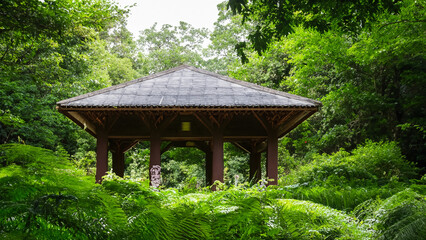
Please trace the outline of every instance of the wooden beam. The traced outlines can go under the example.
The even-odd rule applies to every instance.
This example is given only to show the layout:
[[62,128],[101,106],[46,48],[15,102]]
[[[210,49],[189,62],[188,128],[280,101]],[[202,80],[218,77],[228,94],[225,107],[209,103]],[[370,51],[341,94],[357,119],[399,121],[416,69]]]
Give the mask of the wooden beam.
[[157,128],[160,132],[161,132],[165,131],[168,126],[175,120],[178,115],[177,113],[171,115],[166,117],[166,119],[163,119],[159,124]]
[[204,153],[211,152],[210,146],[207,142],[206,144],[206,141],[196,141],[195,143],[195,147],[204,152]]
[[292,130],[294,128],[309,117],[309,116],[313,114],[313,112],[310,112],[304,111],[293,115],[285,125],[281,126],[278,130],[280,136],[285,134]]
[[136,112],[137,116],[138,116],[145,126],[146,128],[150,129],[152,128],[151,123],[148,118],[148,115],[146,113],[142,112]]
[[214,127],[210,122],[204,115],[200,115],[200,114],[194,112],[193,114],[203,126],[205,126],[207,130],[211,133],[213,133],[214,129]]
[[291,117],[292,117],[293,114],[294,116],[295,111],[289,111],[286,115],[277,121],[275,125],[277,126],[275,127],[278,127],[282,125]]
[[124,146],[123,147],[123,152],[126,152],[132,148],[138,143],[139,143],[140,140],[138,139],[133,139],[131,142]]
[[169,142],[165,147],[161,149],[161,154],[162,154],[168,151],[170,148],[175,146],[175,142]]
[[271,127],[271,124],[269,123],[268,122],[263,116],[259,114],[254,111],[252,111],[252,112],[254,116],[259,122],[267,132],[270,131]]
[[263,141],[256,145],[256,152],[261,153],[265,151],[266,151],[267,147],[267,143],[265,142],[268,140],[264,140],[266,141]]
[[84,115],[86,119],[87,118],[91,120],[91,122],[95,125],[97,129],[100,128],[108,130],[107,129],[107,112],[90,111],[86,111],[80,114]]
[[119,113],[115,112],[111,112],[113,113],[109,113],[106,120],[107,120],[106,125],[105,123],[107,131],[109,132],[112,128],[116,122],[119,118],[120,117]]
[[68,113],[64,113],[64,114],[79,125],[85,130],[89,132],[94,134],[96,131],[96,127],[94,124],[79,113],[77,112],[66,112]]
[[[185,136],[180,137],[164,136],[160,138],[163,141],[196,141],[194,142],[201,141],[211,141],[212,137],[210,136],[196,137],[197,136],[191,137],[183,137]],[[254,139],[261,141],[266,140],[267,136],[224,136],[223,138],[225,142],[242,141],[248,141]],[[145,136],[140,135],[128,136],[120,136],[112,135],[114,136],[109,136],[110,139],[125,139],[134,138],[139,140],[137,141],[149,141],[150,137],[149,135]]]
[[209,120],[215,124],[212,125],[216,124],[216,127],[214,128],[221,128],[221,123],[217,120],[215,116],[213,116],[210,112],[208,119],[209,117]]
[[223,113],[219,115],[219,121],[221,126],[219,126],[223,129],[225,129],[229,124],[232,120],[235,114],[234,112],[225,112],[227,113]]
[[236,141],[232,142],[230,142],[238,148],[245,152],[250,154],[251,152],[246,146],[242,146],[245,145],[239,142],[234,142]]

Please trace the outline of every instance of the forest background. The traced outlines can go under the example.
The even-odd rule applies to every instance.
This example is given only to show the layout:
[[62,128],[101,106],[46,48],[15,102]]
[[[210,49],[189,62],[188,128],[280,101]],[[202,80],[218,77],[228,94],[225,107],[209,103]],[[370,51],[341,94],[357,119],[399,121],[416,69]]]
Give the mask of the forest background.
[[[50,232],[64,238],[99,238],[120,236],[120,232],[130,232],[129,237],[155,235],[149,216],[161,222],[159,239],[192,233],[195,238],[222,238],[230,228],[236,231],[228,239],[248,237],[270,239],[278,237],[293,239],[318,237],[318,239],[421,236],[426,228],[424,175],[426,150],[425,112],[425,1],[398,1],[246,1],[232,0],[218,4],[219,14],[213,31],[195,28],[188,24],[153,26],[134,37],[126,28],[127,8],[121,9],[113,2],[106,0],[76,1],[7,0],[0,3],[0,141],[2,221],[0,233],[6,236],[44,236]],[[95,139],[55,110],[57,101],[141,77],[177,66],[187,64],[249,82],[322,101],[322,109],[282,139],[279,144],[279,187],[261,191],[263,184],[248,180],[248,156],[230,144],[225,145],[225,182],[222,193],[208,193],[204,186],[204,154],[196,149],[172,149],[162,155],[163,184],[165,189],[160,193],[149,189],[146,183],[149,160],[149,143],[141,143],[126,154],[126,180],[121,180],[111,175],[101,187],[89,182],[95,166]],[[188,194],[199,193],[196,203],[205,205],[197,212],[181,212],[188,207]],[[301,228],[301,213],[312,207],[313,202],[320,204],[316,213],[307,213],[312,222]],[[259,221],[254,229],[243,225],[248,220]],[[188,222],[181,221],[182,226],[170,224],[185,215]],[[89,206],[99,203],[99,209],[91,212]],[[223,212],[211,213],[214,207],[222,207]],[[312,200],[292,203],[287,199]],[[104,219],[92,224],[87,223],[94,219]],[[349,225],[351,221],[359,221],[357,226]],[[240,216],[245,210],[249,215]],[[344,222],[346,227],[337,227]]]

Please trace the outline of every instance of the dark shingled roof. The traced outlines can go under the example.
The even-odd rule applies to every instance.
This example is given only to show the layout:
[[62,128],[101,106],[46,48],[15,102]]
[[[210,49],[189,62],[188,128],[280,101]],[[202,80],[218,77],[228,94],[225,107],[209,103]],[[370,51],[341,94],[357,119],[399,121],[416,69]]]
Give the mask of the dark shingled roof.
[[317,107],[321,106],[321,102],[275,90],[259,86],[255,84],[237,80],[224,76],[189,66],[183,65],[172,69],[131,81],[72,98],[61,101],[56,104],[60,107],[70,108],[77,107],[86,107],[90,108],[105,107],[123,108],[130,107],[238,107]]

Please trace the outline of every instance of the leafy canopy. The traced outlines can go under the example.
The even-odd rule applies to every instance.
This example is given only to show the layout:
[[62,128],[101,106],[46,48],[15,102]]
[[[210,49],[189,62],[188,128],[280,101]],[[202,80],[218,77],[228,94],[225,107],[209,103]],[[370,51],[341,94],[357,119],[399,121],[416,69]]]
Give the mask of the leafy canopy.
[[[346,1],[330,0],[326,1],[310,0],[301,1],[295,0],[273,0],[269,1],[255,0],[229,0],[228,6],[234,13],[243,15],[243,22],[248,22],[253,25],[253,29],[248,36],[248,42],[242,42],[236,46],[241,49],[250,46],[259,53],[261,53],[266,50],[269,44],[294,31],[294,27],[301,25],[307,29],[313,29],[324,32],[336,26],[347,32],[356,33],[373,22],[379,14],[386,11],[396,13],[398,9],[396,1],[390,0],[386,0],[372,1],[368,0],[356,1]],[[244,63],[247,59],[243,51],[239,51]]]

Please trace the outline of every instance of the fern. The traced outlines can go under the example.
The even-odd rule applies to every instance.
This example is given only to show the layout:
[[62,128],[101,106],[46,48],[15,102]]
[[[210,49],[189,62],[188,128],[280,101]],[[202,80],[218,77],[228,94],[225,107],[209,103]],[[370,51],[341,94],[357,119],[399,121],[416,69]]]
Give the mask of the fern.
[[414,192],[410,189],[407,189],[386,200],[382,206],[377,210],[375,218],[379,220],[377,224],[378,232],[379,239],[419,239],[426,236],[426,202],[422,196]]
[[279,202],[282,207],[281,210],[281,221],[285,222],[292,239],[311,239],[315,238],[322,239],[333,239],[337,238],[360,239],[369,238],[371,234],[368,230],[367,227],[361,224],[357,224],[356,220],[343,212],[318,204],[307,201],[293,200],[287,199],[289,200],[280,200]]
[[[394,226],[392,226],[390,230],[386,231],[387,232],[382,235],[389,237],[386,239],[392,239],[396,240],[403,239],[421,239],[425,237],[426,235],[426,217],[423,211],[423,214],[417,214],[413,216],[411,216],[399,222]],[[393,232],[397,233],[394,235],[388,234],[392,232]],[[397,229],[397,231],[391,231],[395,229]]]
[[[285,187],[266,187],[259,185],[222,186],[221,191],[211,192],[207,188],[202,190],[190,189],[150,189],[146,181],[123,180],[109,174],[102,185],[94,184],[93,177],[87,176],[84,171],[74,169],[70,164],[66,153],[62,151],[55,152],[18,144],[0,145],[0,199],[0,238],[73,239],[242,239],[371,239],[408,239],[419,238],[425,235],[425,212],[424,187],[413,185],[418,193],[411,189],[400,191],[406,185],[392,181],[383,186],[371,182],[356,188],[357,180],[341,183],[341,178],[329,177],[322,185],[315,182]],[[354,210],[351,214],[325,206],[318,203],[332,206],[337,209]],[[297,200],[288,198],[308,199],[312,201]]]
[[109,231],[115,235],[120,236],[120,234],[126,230],[127,224],[127,216],[121,207],[119,198],[113,195],[110,195],[105,192],[98,189],[95,189],[94,195],[99,198],[99,202],[103,205],[99,208],[102,209],[105,214],[107,223],[108,223],[107,227]]

